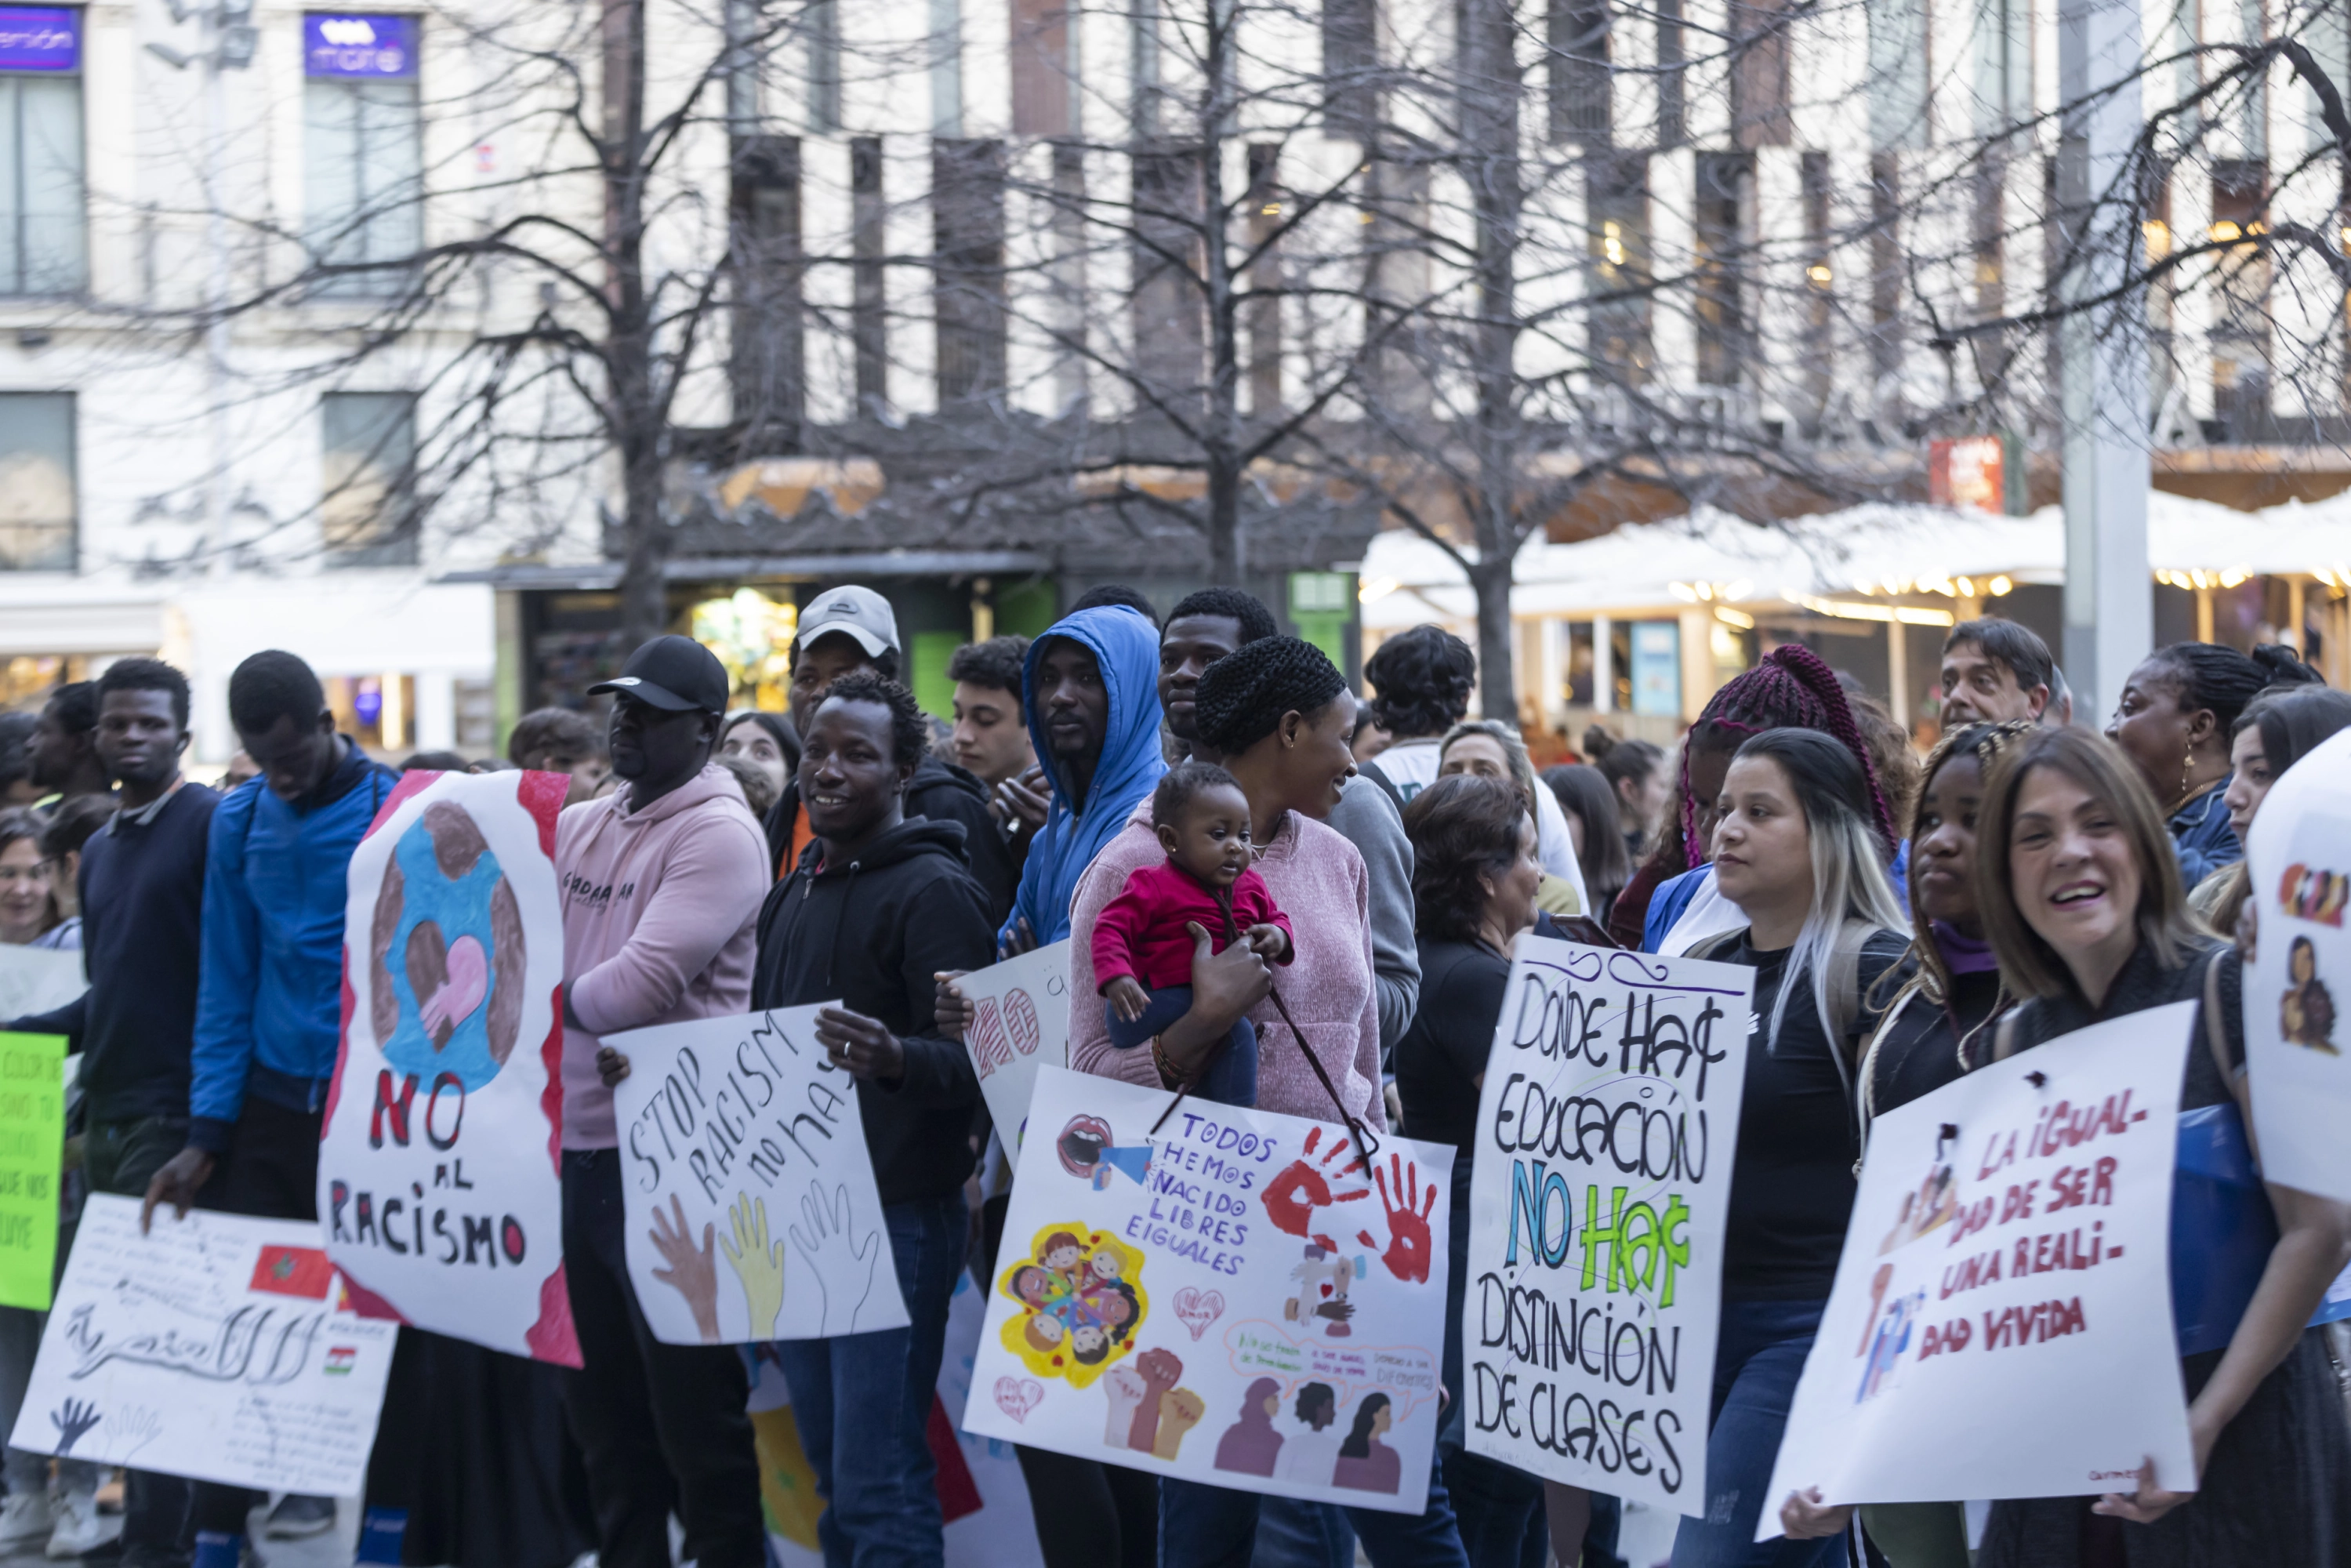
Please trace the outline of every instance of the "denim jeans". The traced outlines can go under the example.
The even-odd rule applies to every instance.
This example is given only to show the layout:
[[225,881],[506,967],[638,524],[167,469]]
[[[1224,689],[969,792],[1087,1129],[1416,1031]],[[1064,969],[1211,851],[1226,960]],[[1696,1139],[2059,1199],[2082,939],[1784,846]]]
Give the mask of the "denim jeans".
[[1438,1458],[1458,1517],[1462,1546],[1472,1568],[1543,1568],[1551,1546],[1541,1481],[1523,1470],[1467,1451],[1463,1393],[1462,1322],[1468,1282],[1469,1180],[1471,1163],[1465,1155],[1455,1164],[1449,1235],[1447,1312],[1441,1376],[1449,1405],[1438,1436]]
[[[1255,1107],[1259,1051],[1254,1024],[1245,1017],[1235,1021],[1223,1046],[1215,1052],[1193,1092],[1193,1097],[1231,1106]],[[1153,991],[1143,1014],[1134,1021],[1125,1020],[1106,1000],[1103,1004],[1111,1044],[1122,1050],[1142,1048],[1191,1011],[1194,992],[1190,985],[1174,985]]]
[[781,1342],[773,1346],[790,1391],[798,1432],[826,1506],[818,1526],[827,1568],[940,1568],[944,1561],[943,1525],[926,1428],[941,1363],[948,1307],[967,1245],[967,1217],[963,1197],[959,1193],[887,1206],[883,1212],[897,1279],[911,1326],[817,1340]]
[[[1263,1497],[1258,1494],[1163,1477],[1161,1483],[1159,1568],[1250,1568]],[[1410,1515],[1358,1509],[1341,1510],[1374,1568],[1468,1568],[1455,1517],[1438,1468],[1432,1462],[1427,1501],[1421,1515]]]
[[669,1520],[674,1513],[684,1531],[684,1555],[707,1568],[757,1568],[768,1559],[754,1433],[746,1407],[748,1384],[743,1356],[732,1345],[674,1345],[656,1341],[637,1301],[626,1258],[624,1206],[618,1150],[566,1150],[562,1156],[563,1238],[568,1293],[584,1365],[563,1375],[565,1412],[586,1469],[602,1568],[666,1568],[672,1560]]
[[1765,1496],[1792,1396],[1825,1305],[1822,1301],[1798,1301],[1724,1300],[1713,1381],[1711,1427],[1707,1449],[1707,1511],[1703,1518],[1683,1518],[1677,1533],[1671,1568],[1834,1568],[1846,1561],[1846,1544],[1840,1535],[1807,1541],[1779,1539],[1757,1543],[1754,1538],[1763,1510],[1776,1503]]

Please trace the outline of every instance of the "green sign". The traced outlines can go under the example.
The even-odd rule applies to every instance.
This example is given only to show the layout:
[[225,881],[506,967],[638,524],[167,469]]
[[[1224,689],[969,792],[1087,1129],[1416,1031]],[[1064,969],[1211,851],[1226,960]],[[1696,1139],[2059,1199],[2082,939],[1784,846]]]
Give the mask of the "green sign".
[[51,1305],[59,1227],[59,1188],[64,1135],[64,1059],[68,1041],[63,1037],[0,1032],[0,1305],[45,1312]]
[[1290,617],[1301,639],[1318,647],[1343,672],[1347,667],[1345,630],[1353,615],[1353,582],[1351,573],[1300,570],[1288,575]]

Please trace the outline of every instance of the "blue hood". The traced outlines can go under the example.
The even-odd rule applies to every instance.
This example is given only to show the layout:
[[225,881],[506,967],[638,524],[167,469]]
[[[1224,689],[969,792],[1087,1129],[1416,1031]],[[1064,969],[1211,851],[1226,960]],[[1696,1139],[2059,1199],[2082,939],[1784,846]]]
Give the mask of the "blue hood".
[[[1095,855],[1123,829],[1137,804],[1150,794],[1165,770],[1159,734],[1162,712],[1157,695],[1158,637],[1150,622],[1129,609],[1103,607],[1080,611],[1057,622],[1030,644],[1024,671],[1024,693],[1034,694],[1040,654],[1048,641],[1066,637],[1091,649],[1099,663],[1109,700],[1104,747],[1081,812],[1073,809],[1061,779],[1047,764],[1053,804],[1047,822],[1032,841],[1004,936],[1008,936],[1016,921],[1026,918],[1040,946],[1070,936],[1069,913],[1076,882]],[[1031,740],[1040,759],[1050,758],[1049,743],[1032,700],[1025,705]]]

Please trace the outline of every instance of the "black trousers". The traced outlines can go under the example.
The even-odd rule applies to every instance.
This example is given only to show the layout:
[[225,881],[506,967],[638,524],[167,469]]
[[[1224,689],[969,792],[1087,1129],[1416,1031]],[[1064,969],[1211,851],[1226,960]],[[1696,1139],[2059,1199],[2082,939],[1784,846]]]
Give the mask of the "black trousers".
[[[157,1170],[185,1145],[188,1123],[183,1118],[146,1117],[120,1121],[90,1120],[84,1134],[84,1168],[91,1191],[141,1198]],[[123,1543],[125,1556],[173,1557],[180,1552],[190,1505],[191,1484],[183,1478],[127,1469]]]
[[[198,1207],[213,1211],[265,1218],[317,1220],[316,1187],[323,1112],[291,1109],[247,1095],[228,1149],[198,1195]],[[245,1489],[198,1480],[192,1485],[191,1525],[196,1531],[242,1535],[248,1515],[263,1495]]]
[[563,1156],[563,1240],[569,1292],[584,1367],[567,1375],[564,1405],[584,1459],[595,1513],[601,1568],[670,1568],[667,1519],[674,1510],[684,1528],[684,1556],[705,1568],[764,1568],[767,1551],[753,1426],[747,1412],[748,1376],[741,1353],[734,1346],[679,1346],[658,1342],[643,1315],[628,1276],[624,1238],[624,1210],[617,1151],[565,1151]]

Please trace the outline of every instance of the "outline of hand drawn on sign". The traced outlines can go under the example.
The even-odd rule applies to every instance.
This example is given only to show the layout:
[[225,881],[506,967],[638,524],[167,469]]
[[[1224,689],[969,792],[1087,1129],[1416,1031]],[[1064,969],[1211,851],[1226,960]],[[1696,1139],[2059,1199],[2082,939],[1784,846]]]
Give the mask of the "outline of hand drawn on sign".
[[[878,1224],[852,1235],[856,1223],[846,1185],[836,1184],[829,1203],[820,1184],[813,1181],[799,1204],[802,1223],[787,1227],[789,1239],[805,1267],[793,1275],[819,1295],[819,1338],[857,1332],[861,1313],[872,1297],[879,1272],[892,1256]],[[859,1282],[852,1301],[846,1291],[837,1303],[823,1283],[828,1271]]]
[[705,1223],[699,1246],[695,1245],[678,1195],[672,1193],[670,1211],[655,1207],[648,1237],[669,1267],[652,1270],[653,1277],[677,1291],[686,1301],[697,1331],[706,1342],[716,1343],[721,1333],[718,1318],[714,1247],[715,1226]]
[[742,1286],[752,1330],[762,1338],[772,1337],[782,1309],[785,1288],[784,1238],[778,1234],[770,1241],[764,1200],[739,1192],[728,1209],[733,1238],[721,1237],[718,1244]]
[[428,1082],[451,1073],[469,1094],[494,1080],[516,1047],[524,999],[525,941],[517,895],[479,827],[466,809],[444,800],[431,804],[400,836],[386,864],[370,929],[371,1020],[384,1056],[396,1069]]

